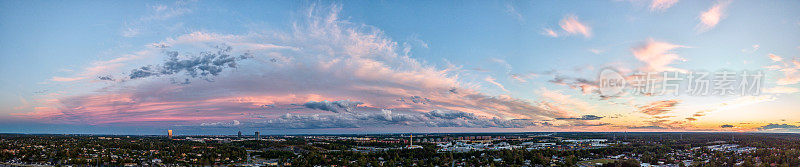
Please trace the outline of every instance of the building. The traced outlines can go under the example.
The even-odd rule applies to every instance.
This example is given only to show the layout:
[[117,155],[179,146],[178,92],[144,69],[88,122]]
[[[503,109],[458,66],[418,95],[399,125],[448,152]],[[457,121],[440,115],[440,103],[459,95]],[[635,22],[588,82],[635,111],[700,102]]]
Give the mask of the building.
[[528,142],[524,142],[520,144],[520,145],[532,147],[545,147],[556,146],[556,143],[544,143]]
[[408,149],[419,149],[423,148],[422,146],[414,145],[413,144],[413,134],[414,133],[410,134],[410,144],[404,148]]
[[171,139],[172,139],[173,134],[172,130],[168,130],[168,138]]
[[260,135],[258,131],[256,131],[255,134],[254,138],[257,140],[260,140]]
[[242,132],[240,131],[238,131],[238,139],[241,139],[242,137]]

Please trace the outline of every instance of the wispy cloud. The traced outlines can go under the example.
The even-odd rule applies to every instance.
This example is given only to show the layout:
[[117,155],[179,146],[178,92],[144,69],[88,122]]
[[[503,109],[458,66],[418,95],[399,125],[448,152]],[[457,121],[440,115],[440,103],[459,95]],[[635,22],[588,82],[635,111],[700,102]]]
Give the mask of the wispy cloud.
[[593,115],[584,115],[580,117],[558,118],[555,119],[559,120],[598,120],[604,118],[604,117]]
[[503,66],[504,66],[506,75],[507,74],[510,74],[512,72],[513,68],[511,64],[510,64],[506,61],[502,59],[494,58],[490,58],[491,61],[499,64]]
[[187,13],[192,12],[192,10],[185,7],[185,2],[176,2],[173,6],[169,6],[167,5],[161,4],[150,6],[152,13],[148,15],[141,18],[139,19],[143,21],[160,20],[164,20],[169,19],[187,14]]
[[550,101],[546,105],[552,108],[555,108],[563,110],[564,109],[585,113],[594,111],[594,107],[587,102],[563,93],[559,91],[542,88],[538,93],[544,98],[541,100],[545,100]]
[[[783,73],[783,77],[778,79],[776,82],[779,85],[788,85],[793,84],[800,83],[800,62],[797,58],[791,59],[785,59],[780,56],[773,54],[768,54],[769,59],[773,61],[775,64],[763,67],[769,70],[779,71]],[[785,90],[787,89],[782,89]]]
[[720,21],[726,17],[726,10],[727,6],[731,3],[727,0],[721,0],[716,2],[713,6],[699,15],[698,18],[700,22],[697,26],[699,32],[704,32],[709,30],[715,27]]
[[[110,60],[100,61],[96,61],[92,62],[90,66],[84,68],[70,77],[54,77],[50,80],[60,82],[69,82],[95,78],[102,80],[101,78],[98,78],[98,75],[108,75],[114,72],[117,72],[120,68],[125,66],[128,63],[133,60],[140,59],[142,56],[135,54],[126,54]],[[72,73],[72,71],[69,72]]]
[[604,50],[596,49],[589,49],[589,51],[595,54],[599,54],[598,55],[604,52]]
[[677,60],[685,60],[677,54],[670,52],[674,49],[687,47],[686,46],[678,45],[665,42],[657,41],[653,39],[648,39],[645,43],[631,49],[635,57],[640,61],[644,62],[646,65],[639,70],[651,72],[674,71],[685,72],[686,70],[673,67],[668,65]]
[[754,45],[752,45],[751,48],[748,48],[742,49],[742,52],[747,53],[752,53],[757,51],[760,47],[760,45],[756,44]]
[[539,75],[536,73],[528,72],[530,73],[521,73],[523,74],[518,73],[514,73],[510,74],[510,77],[515,80],[521,83],[527,83],[529,79],[535,78]]
[[577,35],[582,35],[586,38],[590,38],[592,35],[592,28],[588,25],[580,21],[576,15],[572,14],[566,14],[559,22],[559,27],[562,29],[558,32],[550,28],[544,28],[542,34],[552,37],[566,36]]
[[581,78],[571,78],[563,76],[557,75],[553,79],[548,81],[548,82],[556,84],[568,86],[570,88],[579,90],[584,94],[589,94],[595,91],[598,87],[596,83],[587,79]]
[[649,7],[650,11],[656,11],[661,12],[671,7],[679,1],[677,0],[652,0],[650,5]]
[[783,58],[774,54],[769,54],[768,56],[771,60],[775,62],[779,62],[783,60]]
[[707,109],[701,110],[694,113],[691,117],[696,118],[703,117],[712,113],[731,110],[736,109],[755,104],[772,101],[778,99],[771,95],[760,95],[758,96],[744,96],[729,100],[720,103],[709,105]]
[[543,32],[542,34],[552,37],[557,37],[559,36],[558,33],[557,33],[553,30],[549,28],[545,28],[544,27]]
[[[543,107],[538,103],[507,96],[490,96],[458,80],[458,71],[437,68],[419,61],[406,55],[398,43],[387,37],[378,28],[339,19],[339,6],[326,7],[312,7],[287,31],[264,34],[258,33],[239,35],[192,32],[155,43],[152,47],[156,50],[165,50],[166,55],[152,54],[158,57],[152,60],[168,60],[143,71],[159,75],[147,75],[124,73],[130,80],[123,82],[115,82],[99,90],[76,95],[66,95],[54,98],[46,107],[29,113],[16,113],[16,115],[59,122],[75,122],[97,124],[118,122],[165,121],[212,125],[216,122],[240,121],[241,125],[272,127],[323,128],[330,127],[351,127],[364,125],[413,123],[441,127],[520,127],[535,125],[539,121],[566,117],[568,111],[554,110]],[[432,118],[423,114],[436,110],[471,114],[472,123],[464,123],[458,119]],[[192,73],[198,76],[205,76],[212,81],[178,84],[173,82],[193,77]],[[349,99],[364,104],[346,105],[335,104],[342,99]],[[410,103],[397,100],[409,97],[413,99],[425,99],[423,103]],[[387,121],[385,112],[368,114],[385,110],[391,110],[392,121]],[[506,91],[493,77],[486,78]],[[246,59],[235,59],[239,55],[253,55]],[[146,67],[150,63],[142,63],[131,67]],[[332,106],[341,106],[342,110],[336,110]],[[170,51],[181,53],[176,56]]]
[[789,94],[799,92],[798,88],[782,86],[777,86],[775,87],[769,88],[764,90],[765,93],[784,94]]
[[508,90],[501,84],[497,82],[496,82],[495,78],[491,77],[492,76],[488,76],[484,79],[487,83],[488,82],[494,85],[495,85],[501,89],[506,92],[508,92]]
[[757,129],[762,130],[768,130],[772,131],[789,130],[800,130],[800,126],[787,124],[780,124],[770,123],[770,124],[762,126]]
[[587,38],[591,37],[592,36],[592,32],[591,27],[587,25],[584,23],[580,22],[577,16],[573,14],[568,14],[561,20],[559,24],[562,29],[569,35],[580,34]]
[[510,15],[515,19],[520,22],[524,21],[524,19],[521,13],[519,13],[519,12],[514,5],[509,3],[510,4],[506,4],[506,13]]
[[85,77],[53,77],[52,76],[51,81],[62,82],[69,82],[85,79]]
[[321,110],[330,111],[336,113],[338,113],[353,112],[355,108],[364,103],[363,102],[346,100],[345,100],[342,100],[338,101],[319,101],[321,102],[312,101],[308,102],[302,105],[308,108]]
[[158,4],[150,6],[146,14],[142,16],[135,20],[126,21],[125,25],[121,33],[122,36],[127,37],[134,37],[139,36],[143,34],[149,33],[149,31],[156,28],[161,29],[168,29],[176,25],[182,25],[182,23],[174,23],[164,22],[164,21],[179,17],[194,12],[190,6],[196,1],[188,0],[186,1],[177,1],[171,4]]
[[665,100],[661,101],[656,101],[651,103],[647,105],[641,106],[638,108],[638,112],[650,115],[658,115],[671,111],[675,105],[676,106],[680,101],[678,100]]

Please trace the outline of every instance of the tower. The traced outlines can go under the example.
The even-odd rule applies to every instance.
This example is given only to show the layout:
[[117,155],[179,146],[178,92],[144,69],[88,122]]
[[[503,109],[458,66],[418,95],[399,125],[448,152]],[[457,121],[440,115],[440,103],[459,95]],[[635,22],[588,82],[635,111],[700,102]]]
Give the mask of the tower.
[[408,149],[418,149],[423,147],[419,146],[413,145],[413,131],[410,135],[410,140],[408,141],[410,141],[409,145],[404,148]]
[[410,135],[410,145],[408,146],[413,146],[413,131]]
[[256,140],[260,140],[260,135],[258,131],[256,131],[255,134],[255,138]]
[[173,131],[172,130],[168,130],[168,138],[171,139],[172,139],[173,133]]
[[242,138],[242,132],[240,131],[238,131],[238,137],[237,135],[238,139],[240,139]]

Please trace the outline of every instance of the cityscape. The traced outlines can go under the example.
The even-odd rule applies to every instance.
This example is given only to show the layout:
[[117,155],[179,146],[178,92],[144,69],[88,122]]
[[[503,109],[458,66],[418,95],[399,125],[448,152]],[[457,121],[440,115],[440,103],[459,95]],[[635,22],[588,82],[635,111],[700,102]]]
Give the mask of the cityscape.
[[403,166],[456,167],[800,167],[800,9],[799,0],[376,0],[291,0],[132,0],[0,0],[0,167],[217,166],[388,167]]
[[431,134],[426,133],[354,135],[260,135],[256,132],[250,135],[184,136],[154,135],[149,136],[89,135],[34,135],[0,134],[2,165],[9,166],[322,166],[579,166],[583,167],[600,166],[650,166],[654,167],[703,166],[796,166],[800,164],[800,134],[777,134],[674,132],[569,132],[511,133],[465,133]]

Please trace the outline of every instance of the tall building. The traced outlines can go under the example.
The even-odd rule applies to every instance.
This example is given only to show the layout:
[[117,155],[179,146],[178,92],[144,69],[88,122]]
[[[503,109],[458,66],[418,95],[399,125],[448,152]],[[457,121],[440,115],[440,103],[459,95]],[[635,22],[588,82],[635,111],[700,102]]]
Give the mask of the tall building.
[[238,131],[238,138],[241,139],[242,137],[242,132],[240,131]]
[[255,134],[255,138],[256,140],[260,140],[260,135],[258,131],[256,131]]
[[413,144],[413,133],[411,133],[410,136],[410,143],[407,147],[406,145],[406,149],[418,149],[423,148],[422,146],[414,145]]
[[173,134],[172,130],[168,130],[168,138],[171,139],[172,139]]

